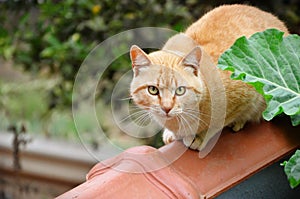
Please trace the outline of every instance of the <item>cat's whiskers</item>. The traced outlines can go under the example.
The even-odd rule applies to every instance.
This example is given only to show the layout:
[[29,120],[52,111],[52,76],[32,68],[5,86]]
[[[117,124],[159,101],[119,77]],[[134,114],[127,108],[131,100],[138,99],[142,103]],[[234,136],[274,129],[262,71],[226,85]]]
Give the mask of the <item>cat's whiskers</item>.
[[134,104],[130,104],[129,107],[129,115],[128,115],[124,118],[121,120],[120,121],[120,122],[124,122],[129,119],[137,116],[139,117],[139,116],[144,114],[148,114],[148,111],[140,108],[140,107]]
[[147,111],[143,110],[141,110],[133,113],[131,113],[124,118],[119,121],[121,123],[125,122],[123,123],[127,122],[125,121],[131,119],[132,121],[131,117],[132,118],[137,116],[138,119],[141,115],[148,114]]
[[[187,118],[185,119],[189,119],[191,124],[197,124],[197,128],[202,128],[207,127],[209,126],[209,122],[208,124],[204,119],[203,120],[201,116],[205,115],[203,113],[202,115],[199,111],[196,111],[192,109],[185,109],[184,113],[181,115],[183,115]],[[205,114],[208,116],[210,116],[209,114]]]
[[186,111],[195,113],[196,114],[202,116],[206,116],[207,118],[207,116],[211,118],[212,119],[213,119],[215,118],[211,115],[213,114],[202,112],[200,111],[187,108],[185,109],[185,113]]
[[180,124],[179,127],[178,132],[176,134],[181,136],[179,137],[183,137],[189,133],[186,128],[184,123],[181,118],[182,117],[178,117],[178,123]]
[[191,119],[193,123],[194,122],[198,122],[197,123],[200,121],[200,117],[198,116],[200,114],[197,114],[197,115],[192,113],[186,112],[182,114],[184,115]]
[[128,96],[130,97],[121,98],[117,100],[123,101],[128,100],[132,100],[134,98],[132,96]]
[[147,120],[151,120],[151,115],[148,111],[148,113],[143,114],[138,117],[139,118],[134,119],[134,122],[138,125],[142,127],[146,125],[143,124],[145,124]]
[[148,110],[142,109],[139,107],[131,107],[130,110],[131,113],[135,113],[141,111],[146,111]]
[[183,117],[182,117],[184,124],[185,122],[184,127],[185,131],[183,132],[185,132],[185,136],[189,135],[193,135],[196,134],[196,130],[198,129],[194,129],[190,126],[192,125],[188,122],[188,120]]
[[160,108],[161,110],[160,106],[155,106],[151,107],[148,107],[148,111],[154,113],[152,114],[157,114],[161,113]]
[[182,114],[183,113],[183,109],[182,108],[178,108],[174,110],[171,112],[175,115]]
[[207,122],[206,122],[202,119],[201,118],[201,117],[193,115],[194,114],[190,114],[186,113],[185,116],[189,119],[190,119],[192,124],[197,124],[197,129],[200,128],[207,127],[209,126]]
[[[184,115],[178,115],[178,116],[180,120],[181,121],[179,127],[180,125],[179,130],[181,126],[182,127],[184,128],[183,131],[185,135],[196,134],[196,130],[198,129],[193,130],[188,120],[184,117],[182,116]],[[180,134],[182,133],[180,132],[179,132]],[[186,129],[187,128],[189,129]]]

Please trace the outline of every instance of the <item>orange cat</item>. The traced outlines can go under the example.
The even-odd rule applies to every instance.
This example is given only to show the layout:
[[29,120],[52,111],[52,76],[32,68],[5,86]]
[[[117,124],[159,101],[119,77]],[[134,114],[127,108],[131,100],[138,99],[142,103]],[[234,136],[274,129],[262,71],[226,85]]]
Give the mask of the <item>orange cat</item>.
[[[225,5],[214,9],[206,14],[186,29],[185,33],[181,33],[170,38],[161,50],[153,52],[148,55],[136,46],[132,46],[130,53],[134,74],[130,89],[131,95],[136,105],[149,112],[157,122],[165,128],[163,135],[163,142],[169,143],[175,140],[183,140],[184,144],[192,149],[203,150],[209,141],[214,138],[213,144],[215,143],[221,130],[216,130],[211,135],[207,135],[207,130],[211,121],[211,114],[214,107],[210,106],[212,101],[205,77],[208,75],[203,72],[206,67],[216,67],[217,61],[220,55],[232,45],[236,39],[242,36],[250,36],[255,33],[270,28],[276,28],[288,34],[288,30],[280,20],[271,14],[250,6],[244,5]],[[254,88],[243,82],[230,79],[230,72],[227,71],[215,70],[218,74],[225,89],[226,97],[224,100],[226,113],[224,122],[221,127],[231,126],[234,131],[239,131],[247,121],[260,121],[262,112],[265,108],[265,103],[263,97],[256,92]]]

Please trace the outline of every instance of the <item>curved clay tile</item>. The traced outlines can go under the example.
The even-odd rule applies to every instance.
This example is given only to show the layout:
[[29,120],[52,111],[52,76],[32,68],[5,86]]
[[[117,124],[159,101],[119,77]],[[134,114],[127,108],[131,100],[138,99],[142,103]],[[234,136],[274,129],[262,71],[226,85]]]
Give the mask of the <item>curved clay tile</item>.
[[157,199],[162,198],[184,198],[213,198],[238,183],[267,166],[273,163],[299,147],[300,139],[300,127],[292,127],[289,121],[283,118],[276,119],[272,122],[263,122],[259,125],[255,124],[248,124],[245,129],[237,133],[232,133],[229,129],[225,129],[222,133],[221,137],[215,147],[209,155],[202,159],[199,159],[197,151],[186,150],[180,142],[175,142],[158,149],[146,146],[136,147],[130,149],[115,157],[96,164],[88,173],[86,182],[63,194],[56,198],[61,199],[75,199],[98,198],[104,199],[119,198],[126,199],[153,198]]

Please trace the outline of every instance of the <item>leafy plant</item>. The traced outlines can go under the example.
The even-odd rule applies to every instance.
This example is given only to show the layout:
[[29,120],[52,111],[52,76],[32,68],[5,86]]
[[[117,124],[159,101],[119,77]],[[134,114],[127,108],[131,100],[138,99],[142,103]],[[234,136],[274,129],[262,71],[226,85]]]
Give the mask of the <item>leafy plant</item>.
[[291,187],[293,188],[297,187],[300,183],[300,150],[297,150],[295,153],[289,160],[282,163],[282,166],[284,166],[284,170],[287,176]]
[[274,29],[269,29],[269,30],[255,34],[248,39],[244,37],[237,39],[233,46],[220,57],[218,65],[221,69],[233,71],[232,78],[242,80],[254,86],[265,98],[267,103],[267,107],[263,114],[264,119],[270,120],[277,115],[283,113],[291,116],[293,125],[295,126],[300,124],[299,116],[300,114],[300,71],[300,37],[297,35],[290,35],[284,38],[283,37],[284,33]]
[[[288,35],[287,37],[283,37],[284,33],[274,29],[268,29],[268,30],[254,34],[248,39],[244,37],[239,38],[227,51],[223,53],[218,62],[218,67],[224,70],[232,71],[231,79],[241,80],[254,86],[258,92],[263,95],[267,103],[267,107],[263,114],[263,118],[267,120],[271,120],[277,115],[284,113],[290,116],[294,126],[300,125],[300,41],[300,37],[297,35]],[[298,151],[291,159],[291,160],[285,163],[285,170],[291,183],[291,187],[294,187],[300,183],[299,170],[295,172],[290,172],[295,168],[300,168],[300,157]]]

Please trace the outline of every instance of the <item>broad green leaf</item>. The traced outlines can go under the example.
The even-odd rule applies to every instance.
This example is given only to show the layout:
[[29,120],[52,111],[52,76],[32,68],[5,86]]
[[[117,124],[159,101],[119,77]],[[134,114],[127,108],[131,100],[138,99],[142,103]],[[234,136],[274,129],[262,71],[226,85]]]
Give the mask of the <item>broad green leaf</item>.
[[293,156],[287,161],[286,161],[281,165],[284,165],[284,170],[288,178],[291,188],[293,188],[297,187],[300,183],[300,150],[297,150]]
[[268,29],[268,30],[254,34],[248,39],[244,37],[239,38],[230,49],[223,53],[218,62],[218,67],[224,70],[232,71],[232,78],[244,81],[254,86],[265,98],[267,103],[267,107],[263,114],[264,119],[270,120],[277,115],[283,113],[290,115],[294,126],[299,125],[300,123],[300,37],[297,35],[288,35],[287,37],[283,37],[284,33],[274,29]]

